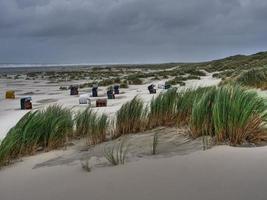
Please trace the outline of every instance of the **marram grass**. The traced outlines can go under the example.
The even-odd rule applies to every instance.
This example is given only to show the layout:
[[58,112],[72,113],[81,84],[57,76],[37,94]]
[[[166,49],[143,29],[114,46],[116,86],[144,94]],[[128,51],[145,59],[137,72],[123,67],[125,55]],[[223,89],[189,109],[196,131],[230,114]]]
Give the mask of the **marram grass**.
[[192,109],[190,117],[191,127],[193,137],[197,138],[195,137],[210,135],[214,128],[212,123],[212,112],[214,99],[216,94],[217,90],[214,86],[210,88],[202,91],[201,95],[197,95],[199,96],[193,100]]
[[248,90],[240,86],[231,86],[227,85],[227,86],[220,87],[206,92],[199,100],[195,102],[193,106],[190,126],[191,126],[193,137],[198,137],[204,135],[210,135],[216,139],[217,143],[228,142],[232,145],[238,145],[244,142],[259,142],[263,139],[266,139],[267,106],[265,100],[257,95],[255,91]]
[[129,102],[123,105],[121,109],[117,113],[117,119],[116,128],[118,135],[129,133],[139,132],[143,128],[148,129],[160,126],[190,126],[193,138],[204,136],[210,136],[215,139],[217,143],[229,142],[232,145],[238,145],[244,142],[259,142],[267,139],[266,135],[267,105],[264,98],[259,97],[257,92],[248,89],[238,85],[227,85],[218,87],[208,87],[192,89],[185,89],[181,91],[174,89],[168,91],[160,94],[150,102],[149,109],[143,105],[142,101],[136,98]]
[[132,100],[122,105],[122,106],[116,113],[115,133],[115,137],[118,137],[125,134],[134,133],[144,130],[145,127],[147,122],[147,110],[144,105],[143,101],[137,97],[134,97]]
[[150,103],[149,121],[149,127],[151,128],[159,126],[167,126],[174,125],[176,116],[177,93],[176,88],[173,88],[164,93],[160,93],[155,99],[154,97]]
[[[136,133],[141,131],[159,126],[189,126],[191,130],[191,136],[195,138],[204,136],[212,138],[216,143],[223,143],[227,142],[231,145],[237,145],[247,142],[257,143],[267,139],[267,131],[266,127],[267,117],[267,105],[266,100],[258,95],[256,91],[249,90],[241,86],[229,84],[217,87],[209,87],[193,89],[186,89],[179,91],[172,89],[160,94],[151,101],[149,105],[145,106],[143,101],[137,97],[126,103],[117,111],[114,126],[115,137],[131,133]],[[49,150],[63,146],[68,140],[74,137],[87,137],[90,144],[95,144],[100,143],[106,140],[107,129],[111,127],[107,115],[98,115],[89,108],[82,112],[77,113],[74,120],[71,110],[56,105],[50,106],[43,110],[28,113],[11,129],[0,145],[0,166],[6,164],[13,159],[26,155],[34,154],[39,149]],[[113,160],[111,152],[106,149],[106,156]],[[155,139],[154,144],[158,144]]]
[[173,126],[177,124],[179,125],[183,125],[187,124],[190,120],[192,109],[194,102],[202,96],[204,92],[210,89],[210,87],[204,87],[206,88],[188,89],[184,89],[178,92],[176,88],[173,88],[164,93],[160,93],[157,97],[152,99],[150,103],[150,109],[148,114],[149,120],[149,127],[151,128],[159,126]]
[[106,135],[109,124],[108,118],[105,114],[99,115],[98,116],[96,112],[93,112],[89,107],[82,112],[78,112],[75,119],[76,125],[75,135],[77,136],[86,137],[88,138],[88,144],[92,144],[94,145],[98,143],[104,142],[106,139]]
[[18,158],[21,156],[34,154],[39,148],[47,150],[54,149],[64,145],[68,138],[72,136],[73,125],[72,116],[70,110],[57,105],[53,105],[55,106],[50,106],[44,110],[37,111],[28,113],[12,128],[10,130],[2,142],[0,146],[0,165],[2,165],[9,162],[10,160]]
[[178,92],[176,100],[176,122],[178,125],[179,126],[188,125],[190,121],[192,113],[192,108],[196,101],[198,101],[207,90],[210,90],[211,87],[203,87],[205,88],[186,89],[183,90]]
[[107,160],[108,160],[110,164],[115,166],[116,165],[121,165],[125,163],[126,157],[128,150],[129,146],[128,139],[125,135],[122,139],[121,137],[121,141],[117,142],[114,143],[112,147],[109,147],[105,146],[103,150],[104,155]]
[[[49,150],[64,146],[68,140],[78,136],[87,137],[90,144],[96,144],[105,141],[108,125],[108,117],[104,114],[99,116],[95,113],[88,109],[77,114],[75,120],[72,117],[72,112],[68,109],[57,105],[53,105],[46,108],[47,109],[27,113],[8,133],[0,145],[0,166],[5,164],[12,160],[25,155],[32,155],[39,149]],[[74,122],[76,126],[75,133],[73,130]]]

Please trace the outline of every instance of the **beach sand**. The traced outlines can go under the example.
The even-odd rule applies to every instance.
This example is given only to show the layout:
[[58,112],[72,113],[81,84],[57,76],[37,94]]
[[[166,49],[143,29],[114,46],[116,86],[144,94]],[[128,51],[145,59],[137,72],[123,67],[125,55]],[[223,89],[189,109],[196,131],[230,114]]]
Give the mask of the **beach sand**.
[[173,200],[203,199],[208,200],[236,200],[238,199],[249,200],[253,199],[262,200],[266,199],[267,191],[266,192],[267,180],[265,175],[267,164],[267,147],[251,148],[237,148],[226,146],[218,146],[206,151],[201,150],[188,154],[169,157],[162,157],[154,159],[142,159],[114,167],[101,167],[88,172],[82,170],[79,161],[61,165],[42,167],[31,169],[38,163],[60,155],[62,151],[55,151],[27,158],[22,162],[4,169],[0,173],[0,194],[1,200],[19,200],[34,199],[45,200],[49,199],[64,200],[80,200],[84,199],[101,200],[114,200],[121,199],[134,200],[138,199],[153,200],[160,200],[164,199]]

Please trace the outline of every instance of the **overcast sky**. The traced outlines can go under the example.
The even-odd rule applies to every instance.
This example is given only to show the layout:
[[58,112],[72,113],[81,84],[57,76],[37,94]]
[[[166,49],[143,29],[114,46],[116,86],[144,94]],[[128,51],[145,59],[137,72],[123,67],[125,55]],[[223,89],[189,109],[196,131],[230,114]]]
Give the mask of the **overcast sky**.
[[0,0],[0,63],[139,63],[181,61],[197,61],[213,59],[235,54],[247,54],[267,50],[267,0]]

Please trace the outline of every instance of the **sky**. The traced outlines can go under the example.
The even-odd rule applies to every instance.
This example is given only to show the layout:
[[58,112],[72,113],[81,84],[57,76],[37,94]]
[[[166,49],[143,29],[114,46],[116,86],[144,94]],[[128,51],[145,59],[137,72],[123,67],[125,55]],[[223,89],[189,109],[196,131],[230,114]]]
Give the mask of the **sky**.
[[201,61],[224,57],[237,54],[249,54],[267,50],[267,0],[261,0],[0,0],[0,63],[144,63]]

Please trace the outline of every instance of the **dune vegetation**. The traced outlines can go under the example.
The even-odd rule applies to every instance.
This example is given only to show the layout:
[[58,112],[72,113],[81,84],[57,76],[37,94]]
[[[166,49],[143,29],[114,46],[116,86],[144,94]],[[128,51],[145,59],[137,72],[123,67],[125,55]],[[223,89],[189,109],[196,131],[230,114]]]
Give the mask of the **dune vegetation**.
[[96,112],[93,112],[89,107],[82,112],[78,112],[75,117],[76,130],[75,131],[75,136],[82,137],[87,137],[87,143],[95,145],[95,144],[103,142],[106,140],[106,134],[109,123],[108,118],[105,114],[99,115],[98,116]]
[[[232,70],[230,74],[230,71],[226,71],[219,74],[214,74],[213,73],[214,77],[218,77],[222,78],[222,81],[220,83],[220,85],[224,85],[228,84],[237,85],[237,84],[245,87],[252,88],[260,88],[258,89],[266,90],[267,88],[267,69],[265,65],[264,67],[260,67],[251,69],[238,71]],[[227,74],[229,72],[228,76],[224,76],[223,74]]]
[[140,98],[136,97],[130,101],[124,104],[116,114],[116,119],[115,132],[114,137],[118,137],[129,133],[134,133],[139,132],[145,129],[147,118],[147,109],[144,105],[144,103]]
[[129,146],[128,140],[127,136],[125,136],[120,140],[122,141],[115,142],[112,147],[109,147],[105,146],[105,148],[103,150],[104,155],[107,160],[108,160],[110,164],[115,166],[116,165],[121,165],[125,163],[126,158]]
[[256,88],[267,89],[267,68],[256,68],[258,69],[253,69],[246,71],[242,73],[238,76],[237,75],[236,81],[237,83],[242,85]]
[[156,127],[159,126],[169,126],[174,124],[174,120],[176,116],[176,111],[175,107],[177,102],[177,95],[176,89],[171,89],[166,92],[167,93],[163,93],[159,94],[156,98],[153,98],[150,104],[150,108],[148,116],[148,124],[150,128]]
[[32,112],[27,113],[8,133],[1,143],[0,148],[0,165],[10,162],[13,159],[15,159],[25,155],[31,155],[35,153],[39,150],[44,150],[46,151],[60,147],[61,147],[65,144],[67,140],[73,136],[73,124],[72,115],[69,109],[62,108],[61,106],[55,105],[56,106],[51,106],[43,110]]
[[7,164],[12,160],[27,155],[32,155],[41,150],[47,151],[61,147],[62,147],[70,140],[74,138],[81,137],[87,138],[88,144],[93,145],[103,142],[106,140],[107,129],[109,125],[108,117],[104,114],[98,115],[89,108],[86,109],[82,112],[78,112],[73,118],[73,114],[70,109],[64,108],[58,105],[54,105],[46,108],[47,109],[27,113],[8,133],[0,145],[0,166]]
[[[267,52],[261,52],[251,55],[235,55],[221,59],[204,62],[186,63],[172,63],[150,64],[117,64],[105,66],[79,66],[74,67],[72,66],[68,69],[64,69],[64,70],[56,68],[50,71],[40,70],[31,72],[27,72],[23,74],[6,74],[6,72],[0,73],[0,78],[15,79],[21,79],[34,80],[36,79],[47,80],[52,83],[63,83],[67,80],[82,80],[87,81],[79,85],[80,88],[91,87],[94,82],[98,82],[99,86],[108,86],[117,83],[121,84],[124,87],[128,87],[128,85],[139,85],[143,83],[148,79],[153,80],[168,79],[167,82],[172,85],[186,85],[185,80],[199,79],[208,73],[206,72],[213,73],[213,77],[221,78],[222,80],[229,79],[234,79],[240,76],[241,85],[244,80],[240,74],[244,72],[244,78],[246,77],[245,73],[249,71],[253,68],[260,68],[258,69],[266,68],[267,64]],[[256,86],[262,89],[262,85],[258,86],[252,82],[252,87]],[[62,91],[66,89],[66,86],[61,86]],[[256,83],[259,80],[255,79]],[[253,70],[251,74],[252,76]]]
[[[136,97],[126,103],[116,112],[115,119],[110,119],[105,114],[99,115],[88,108],[81,112],[75,114],[70,110],[57,105],[47,107],[46,109],[28,113],[11,129],[0,145],[0,166],[9,163],[12,159],[16,159],[25,155],[31,155],[40,150],[49,150],[64,146],[68,140],[75,138],[86,138],[89,145],[94,145],[105,141],[108,133],[112,134],[113,138],[154,128],[160,126],[184,126],[190,129],[189,133],[192,138],[202,137],[202,136],[211,138],[216,144],[225,143],[235,146],[245,143],[259,143],[267,139],[267,130],[266,126],[267,118],[267,108],[266,99],[258,95],[256,91],[251,90],[239,85],[226,84],[219,86],[178,90],[175,88],[170,89],[153,98],[151,102],[146,105],[140,98]],[[106,149],[105,155],[111,159],[112,155],[112,151]],[[157,144],[156,139],[153,144]]]
[[[209,87],[193,89],[185,89],[187,90],[177,92],[175,88],[159,95],[151,101],[149,109],[143,107],[143,112],[142,112],[140,107],[139,113],[146,112],[147,119],[143,119],[143,122],[147,122],[146,129],[153,128],[159,126],[181,126],[181,125],[190,127],[192,137],[195,138],[203,136],[210,136],[215,139],[215,143],[227,143],[231,145],[239,145],[247,142],[258,143],[267,139],[267,131],[266,127],[267,117],[267,105],[264,98],[258,96],[256,91],[249,90],[241,86],[225,85],[226,86],[214,87]],[[131,126],[138,126],[139,122],[134,120],[131,115],[123,112],[123,107],[119,112],[125,113],[123,119],[132,120]],[[125,121],[117,120],[117,127],[124,126]],[[129,129],[123,133],[134,133]]]
[[203,135],[209,135],[215,138],[217,143],[221,143],[228,142],[232,145],[238,145],[244,142],[252,142],[257,143],[266,138],[266,127],[265,127],[267,120],[267,106],[264,99],[258,96],[256,92],[248,90],[239,86],[223,86],[225,87],[213,88],[207,92],[197,101],[193,105],[190,125],[192,132],[192,136],[196,138]]

